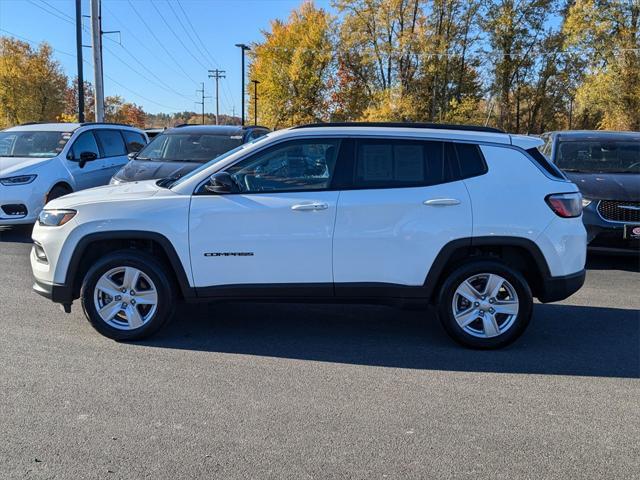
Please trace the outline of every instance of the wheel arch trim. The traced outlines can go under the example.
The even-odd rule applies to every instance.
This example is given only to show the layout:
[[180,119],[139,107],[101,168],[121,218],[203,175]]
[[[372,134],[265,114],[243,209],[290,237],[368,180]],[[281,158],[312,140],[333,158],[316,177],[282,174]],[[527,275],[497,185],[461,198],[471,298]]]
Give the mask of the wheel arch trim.
[[81,238],[76,245],[70,259],[65,277],[65,285],[70,291],[70,296],[75,297],[74,286],[76,281],[76,277],[83,257],[86,250],[89,245],[97,241],[114,240],[142,240],[153,241],[160,245],[169,260],[171,269],[173,270],[181,292],[185,298],[196,297],[195,290],[190,284],[184,266],[173,245],[170,240],[160,233],[148,231],[128,230],[118,230],[114,231],[91,233]]
[[440,251],[433,262],[424,282],[424,294],[429,299],[433,299],[436,289],[442,280],[442,276],[449,265],[452,258],[457,251],[477,247],[514,247],[524,249],[530,253],[538,269],[539,274],[544,278],[551,277],[549,266],[541,250],[535,242],[529,239],[523,237],[505,236],[483,236],[479,237],[466,237],[453,240],[446,244]]

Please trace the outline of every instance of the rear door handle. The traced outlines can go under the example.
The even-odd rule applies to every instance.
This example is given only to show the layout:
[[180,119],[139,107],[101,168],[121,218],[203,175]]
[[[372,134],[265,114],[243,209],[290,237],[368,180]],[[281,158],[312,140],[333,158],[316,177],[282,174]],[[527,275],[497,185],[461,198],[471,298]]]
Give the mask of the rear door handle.
[[304,204],[296,204],[291,207],[292,210],[297,211],[305,211],[320,210],[324,210],[328,209],[328,204],[324,203],[306,203]]
[[458,199],[448,198],[434,198],[436,199],[431,199],[424,201],[424,205],[431,206],[451,206],[458,205],[461,203]]

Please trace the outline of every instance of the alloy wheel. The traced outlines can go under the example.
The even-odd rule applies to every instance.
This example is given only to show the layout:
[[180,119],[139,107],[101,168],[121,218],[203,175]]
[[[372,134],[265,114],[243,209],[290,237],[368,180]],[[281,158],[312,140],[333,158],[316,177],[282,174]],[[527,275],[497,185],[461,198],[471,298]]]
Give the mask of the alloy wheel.
[[518,295],[510,282],[501,276],[493,273],[480,273],[467,278],[457,288],[454,294],[452,302],[453,315],[457,323],[467,334],[480,338],[491,338],[501,335],[511,328],[515,322],[519,309]]
[[140,328],[151,320],[156,312],[158,304],[158,295],[156,287],[150,277],[137,268],[129,266],[114,268],[103,274],[96,283],[94,290],[94,303],[98,314],[105,323],[114,328],[121,330],[132,330]]

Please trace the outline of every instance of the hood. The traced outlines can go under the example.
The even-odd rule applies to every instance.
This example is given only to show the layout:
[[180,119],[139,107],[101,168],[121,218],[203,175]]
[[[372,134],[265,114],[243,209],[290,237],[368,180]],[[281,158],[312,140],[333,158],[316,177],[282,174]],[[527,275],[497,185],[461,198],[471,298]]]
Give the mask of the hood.
[[143,199],[154,196],[160,189],[153,180],[143,182],[134,182],[122,185],[106,186],[98,187],[79,191],[59,198],[52,201],[47,204],[47,209],[57,209],[74,208],[86,204],[113,202]]
[[0,177],[4,177],[29,173],[27,170],[31,168],[38,167],[56,157],[39,158],[29,157],[0,157]]
[[585,198],[594,199],[629,201],[640,201],[640,174],[591,173],[565,172],[567,176],[572,182],[576,184]]
[[169,161],[165,162],[159,161],[134,160],[126,164],[114,177],[122,182],[128,182],[144,180],[167,178],[168,177],[179,177],[183,176],[199,167],[203,163],[193,162],[187,162]]

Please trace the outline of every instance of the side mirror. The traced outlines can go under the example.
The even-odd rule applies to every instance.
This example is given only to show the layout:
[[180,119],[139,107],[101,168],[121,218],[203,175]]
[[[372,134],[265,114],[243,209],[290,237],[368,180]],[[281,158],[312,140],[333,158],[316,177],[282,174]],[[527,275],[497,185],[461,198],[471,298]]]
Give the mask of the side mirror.
[[79,165],[80,168],[84,168],[85,164],[88,162],[96,160],[98,157],[96,153],[94,152],[84,151],[86,152],[81,152],[80,156]]
[[210,176],[209,183],[204,186],[205,190],[212,193],[222,194],[223,193],[236,193],[240,192],[239,186],[230,174],[226,172],[218,172]]

